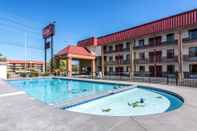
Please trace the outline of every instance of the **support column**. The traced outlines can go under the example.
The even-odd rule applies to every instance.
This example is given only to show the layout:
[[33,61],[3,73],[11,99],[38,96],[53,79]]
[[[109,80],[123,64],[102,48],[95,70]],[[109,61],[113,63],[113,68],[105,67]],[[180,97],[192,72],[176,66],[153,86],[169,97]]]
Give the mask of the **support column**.
[[102,74],[103,77],[104,75],[105,70],[104,65],[104,50],[102,45],[101,48],[101,60],[102,68],[101,66],[102,70],[101,68]]
[[178,76],[179,78],[177,79],[182,80],[184,78],[183,75],[183,60],[182,49],[183,51],[182,42],[182,32],[180,31],[179,30],[177,34],[178,40],[178,63],[179,67]]
[[134,59],[133,52],[134,54],[133,49],[135,41],[133,39],[130,45],[130,78],[131,80],[134,75]]
[[72,77],[72,58],[67,58],[67,75],[68,77]]
[[95,60],[94,58],[91,62],[91,66],[93,78],[96,76],[96,67]]

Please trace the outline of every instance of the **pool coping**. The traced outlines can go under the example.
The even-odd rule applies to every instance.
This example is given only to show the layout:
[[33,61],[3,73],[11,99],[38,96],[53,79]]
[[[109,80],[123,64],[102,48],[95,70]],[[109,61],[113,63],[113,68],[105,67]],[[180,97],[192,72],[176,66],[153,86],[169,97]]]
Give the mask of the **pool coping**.
[[[0,130],[23,130],[27,129],[32,130],[39,129],[37,130],[50,129],[61,129],[70,131],[81,130],[86,131],[91,129],[93,131],[123,131],[127,130],[144,131],[163,131],[167,130],[180,131],[184,131],[188,130],[193,131],[197,130],[197,115],[193,115],[197,113],[197,96],[197,89],[188,87],[180,87],[164,85],[156,84],[145,83],[131,82],[127,82],[123,81],[123,83],[129,84],[133,84],[152,87],[167,90],[176,93],[184,98],[184,102],[183,106],[179,109],[175,110],[171,112],[167,112],[159,114],[142,116],[132,117],[120,117],[102,116],[90,115],[86,114],[67,111],[60,110],[51,106],[47,105],[36,100],[32,100],[30,96],[24,95],[8,97],[0,99],[0,104],[2,104],[0,111],[2,114],[0,117],[0,121],[5,121],[0,124]],[[14,90],[0,80],[0,86],[1,92],[16,92]],[[27,105],[29,103],[36,109],[31,110]],[[28,114],[24,114],[24,111],[30,110]],[[12,109],[7,108],[8,105],[12,105]],[[106,80],[95,80],[97,81],[106,82]],[[19,108],[20,106],[22,110],[13,110]],[[21,104],[23,100],[26,104]],[[107,82],[116,82],[107,80]],[[12,118],[16,115],[16,119]],[[33,125],[29,124],[33,121]],[[12,126],[14,122],[16,126]],[[82,79],[85,80],[91,80],[89,79]],[[40,112],[41,109],[44,112]],[[42,123],[40,126],[40,121]]]

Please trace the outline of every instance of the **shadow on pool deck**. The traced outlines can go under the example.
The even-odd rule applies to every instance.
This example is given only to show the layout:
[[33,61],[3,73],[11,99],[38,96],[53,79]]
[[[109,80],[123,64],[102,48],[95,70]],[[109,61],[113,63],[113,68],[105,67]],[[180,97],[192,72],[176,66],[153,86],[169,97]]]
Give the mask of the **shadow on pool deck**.
[[[89,115],[61,110],[57,108],[50,106],[40,102],[25,94],[20,94],[12,96],[4,97],[0,97],[0,130],[5,131],[41,131],[45,130],[66,131],[167,131],[165,130],[174,131],[196,131],[197,129],[197,94],[197,89],[193,88],[180,88],[169,86],[152,84],[148,84],[140,83],[142,85],[149,85],[153,87],[157,87],[175,92],[182,96],[185,100],[184,105],[179,109],[171,112],[154,115],[143,116],[139,117],[113,117]],[[0,95],[7,93],[17,92],[17,90],[7,85],[4,81],[0,81]],[[139,84],[138,82],[133,84]]]

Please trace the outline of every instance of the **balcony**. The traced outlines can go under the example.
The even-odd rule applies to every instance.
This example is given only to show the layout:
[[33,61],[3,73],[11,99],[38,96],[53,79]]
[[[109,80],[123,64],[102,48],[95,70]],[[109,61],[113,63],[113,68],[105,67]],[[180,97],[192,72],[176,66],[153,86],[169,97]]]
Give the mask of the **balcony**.
[[114,50],[110,50],[108,51],[106,50],[103,52],[107,54],[112,53],[125,52],[129,52],[131,50],[128,48],[122,48],[124,49]]
[[171,41],[167,41],[159,43],[150,43],[152,44],[149,43],[148,45],[140,46],[135,46],[134,49],[138,49],[151,48],[155,47],[162,46],[174,45],[178,44],[178,40],[173,40]]
[[183,55],[183,61],[188,62],[197,62],[197,57],[192,57],[188,55]]
[[148,59],[135,59],[134,62],[136,64],[147,64],[148,63]]
[[188,43],[197,42],[197,38],[193,38],[187,37],[189,38],[185,38],[181,41],[183,41],[183,43]]
[[116,65],[117,63],[117,61],[106,61],[105,63],[108,65]]
[[136,64],[145,64],[160,63],[167,63],[178,62],[178,56],[174,56],[173,58],[161,57],[162,58],[152,59],[135,59],[134,62]]
[[106,64],[109,65],[123,65],[130,64],[130,60],[117,60],[115,61],[107,61]]
[[163,57],[162,56],[161,62],[164,63],[178,62],[178,56],[175,56],[171,58]]
[[162,42],[162,45],[173,45],[176,44],[174,45],[178,44],[178,40],[172,40],[170,41],[166,41]]

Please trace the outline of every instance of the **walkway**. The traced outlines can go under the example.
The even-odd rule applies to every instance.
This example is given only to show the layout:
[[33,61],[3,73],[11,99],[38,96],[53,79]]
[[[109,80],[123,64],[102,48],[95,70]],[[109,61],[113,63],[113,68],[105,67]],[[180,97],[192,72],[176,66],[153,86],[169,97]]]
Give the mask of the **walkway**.
[[[97,116],[84,114],[65,111],[58,109],[40,102],[17,90],[7,85],[4,81],[0,81],[0,95],[4,95],[4,97],[0,97],[0,131],[41,131],[45,130],[56,131],[189,131],[196,131],[197,129],[197,89],[193,88],[178,88],[161,85],[151,84],[153,86],[168,90],[173,91],[181,95],[185,98],[185,103],[183,107],[175,111],[161,114],[155,115],[136,117],[115,117]],[[12,95],[7,96],[4,94],[9,94],[12,93]],[[146,85],[151,85],[149,84],[143,84]]]

